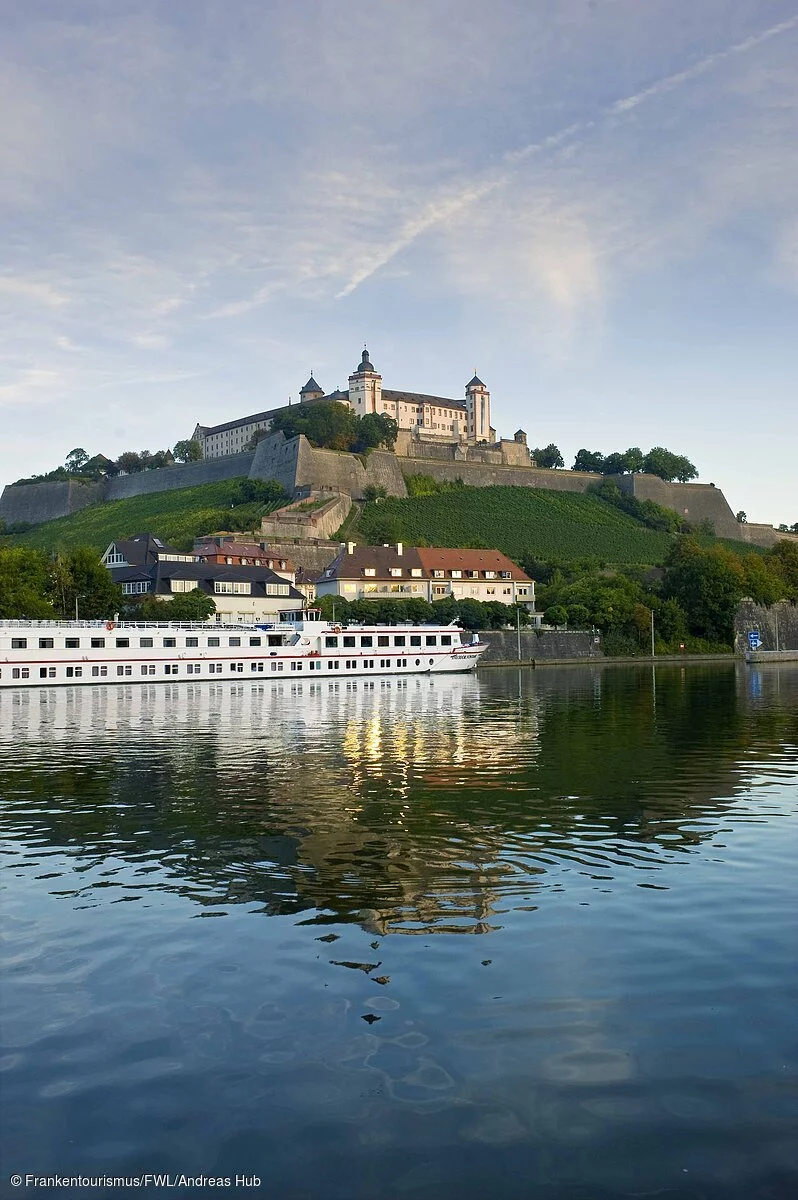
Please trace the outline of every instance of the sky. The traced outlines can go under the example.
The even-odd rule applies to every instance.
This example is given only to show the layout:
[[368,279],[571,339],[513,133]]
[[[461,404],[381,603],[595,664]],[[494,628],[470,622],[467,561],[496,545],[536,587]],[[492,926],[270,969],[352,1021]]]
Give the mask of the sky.
[[503,437],[525,428],[531,446],[557,443],[569,467],[580,447],[604,451],[660,444],[689,457],[751,521],[798,522],[798,335],[798,0],[491,0],[71,0],[5,0],[0,53],[0,484],[57,466],[74,446],[113,457],[126,449],[160,449],[190,435],[196,423],[215,424],[295,400],[311,371],[325,390],[346,386],[365,342],[385,387],[459,397],[475,369],[491,390],[493,423]]

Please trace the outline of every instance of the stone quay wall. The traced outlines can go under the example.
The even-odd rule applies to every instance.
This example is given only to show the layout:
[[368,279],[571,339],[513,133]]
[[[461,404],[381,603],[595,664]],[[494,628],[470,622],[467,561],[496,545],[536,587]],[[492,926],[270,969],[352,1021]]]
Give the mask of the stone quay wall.
[[738,606],[734,617],[735,649],[736,653],[743,653],[749,648],[748,631],[758,630],[762,643],[759,649],[767,651],[798,651],[798,604],[786,600],[770,606],[760,605],[751,600],[743,600]]
[[[602,660],[604,656],[600,636],[588,631],[537,630],[521,629],[521,662],[528,663],[538,661],[567,659]],[[514,664],[518,662],[518,633],[514,630],[488,630],[480,633],[480,640],[488,643],[488,649],[480,660],[480,665]]]

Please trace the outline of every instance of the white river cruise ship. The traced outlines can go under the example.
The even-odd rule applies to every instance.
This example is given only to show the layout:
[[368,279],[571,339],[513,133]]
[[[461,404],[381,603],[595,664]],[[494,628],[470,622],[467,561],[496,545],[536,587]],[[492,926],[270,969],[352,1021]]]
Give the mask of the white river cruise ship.
[[487,647],[476,639],[469,640],[458,625],[340,625],[322,620],[318,612],[311,610],[299,614],[286,613],[279,623],[225,625],[210,623],[83,621],[0,621],[0,688],[119,683],[211,679],[310,678],[456,672],[473,671]]

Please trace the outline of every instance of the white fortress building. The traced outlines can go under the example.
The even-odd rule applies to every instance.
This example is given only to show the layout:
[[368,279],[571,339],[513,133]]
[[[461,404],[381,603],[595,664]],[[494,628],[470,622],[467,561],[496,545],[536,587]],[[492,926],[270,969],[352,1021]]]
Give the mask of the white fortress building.
[[[334,401],[347,405],[360,417],[373,412],[395,419],[400,431],[407,431],[415,440],[472,445],[490,444],[496,442],[496,431],[491,427],[490,394],[486,386],[475,374],[465,387],[463,399],[452,399],[427,394],[385,389],[380,375],[370,361],[368,350],[364,348],[358,368],[348,377],[348,389],[325,393],[312,375],[299,391],[300,404]],[[242,452],[249,448],[253,435],[260,430],[268,431],[276,414],[286,406],[281,407],[210,427],[197,424],[192,437],[200,443],[205,458],[215,458]]]

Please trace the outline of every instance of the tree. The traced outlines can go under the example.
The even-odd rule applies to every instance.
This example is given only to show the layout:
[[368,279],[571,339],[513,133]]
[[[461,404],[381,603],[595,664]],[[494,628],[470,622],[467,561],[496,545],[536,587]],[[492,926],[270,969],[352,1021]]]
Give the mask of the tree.
[[554,469],[559,468],[564,468],[564,460],[559,449],[554,443],[551,443],[543,448],[536,448],[532,450],[531,457],[538,466]]
[[396,420],[385,414],[369,413],[358,420],[355,439],[351,448],[356,452],[361,453],[369,449],[384,446],[391,449],[395,443],[398,432],[398,425]]
[[195,439],[184,439],[177,442],[173,449],[174,458],[178,461],[183,462],[189,462],[198,461],[203,458],[203,452],[202,447],[199,441]]
[[733,619],[736,606],[746,591],[746,580],[741,559],[724,547],[701,548],[692,538],[681,537],[668,555],[663,583],[664,597],[676,600],[686,615],[690,631],[697,636],[730,644],[733,640]]
[[582,604],[577,603],[568,606],[567,612],[569,625],[576,628],[584,628],[590,625],[590,615],[586,606]]
[[604,455],[600,452],[593,452],[583,448],[578,451],[573,465],[572,470],[594,473],[603,473]]
[[644,462],[644,469],[646,473],[655,475],[668,482],[675,480],[686,482],[698,476],[697,468],[686,457],[677,455],[663,447],[653,447],[646,456]]
[[117,463],[119,469],[127,474],[137,473],[142,470],[142,465],[140,456],[137,452],[131,451],[126,451],[118,456]]
[[604,458],[601,468],[601,472],[606,475],[623,474],[626,470],[626,459],[625,455],[618,452],[613,452]]
[[566,624],[568,619],[568,611],[564,606],[557,604],[545,610],[544,617],[545,622],[549,625],[560,626]]
[[736,519],[738,523],[743,524],[747,523],[747,515],[742,509],[736,515]]
[[109,619],[123,607],[123,596],[121,588],[115,585],[107,568],[100,563],[94,550],[88,547],[77,547],[53,558],[50,565],[50,588],[54,606],[60,617],[67,619],[74,619],[77,603],[79,616],[84,619]]
[[84,449],[79,447],[70,451],[67,455],[65,461],[65,468],[71,474],[78,475],[82,473],[89,461],[89,456]]
[[381,485],[369,485],[364,488],[363,495],[364,501],[369,502],[375,502],[380,499],[387,497],[387,491],[385,487]]
[[137,606],[137,613],[143,620],[204,622],[216,612],[216,604],[213,597],[196,588],[190,592],[177,596],[170,600],[161,600],[153,596],[145,597]]
[[0,547],[0,619],[24,619],[33,620],[53,618],[55,614],[49,600],[49,579],[47,558],[42,552],[24,547]]
[[638,473],[642,472],[644,467],[645,457],[642,451],[639,447],[631,447],[623,454],[624,468],[628,473]]
[[242,480],[239,485],[239,489],[242,503],[258,503],[262,505],[270,505],[283,500],[287,501],[288,497],[282,485],[274,480],[263,480],[247,478]]

